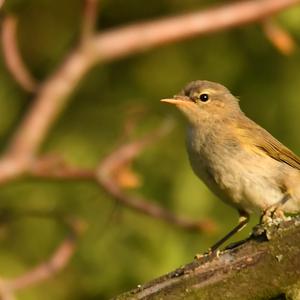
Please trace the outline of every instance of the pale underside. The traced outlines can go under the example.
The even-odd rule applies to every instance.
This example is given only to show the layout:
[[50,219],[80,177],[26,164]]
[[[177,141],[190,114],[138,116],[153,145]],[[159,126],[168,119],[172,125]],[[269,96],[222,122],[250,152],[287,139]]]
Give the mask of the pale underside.
[[300,159],[294,153],[284,146],[265,130],[249,119],[244,117],[238,122],[228,125],[236,134],[237,140],[227,139],[223,136],[219,138],[217,132],[204,136],[198,130],[190,128],[187,142],[189,157],[193,170],[214,193],[224,201],[233,206],[239,209],[250,213],[254,211],[262,211],[273,205],[280,202],[287,192],[292,198],[282,207],[285,212],[296,213],[300,211]]

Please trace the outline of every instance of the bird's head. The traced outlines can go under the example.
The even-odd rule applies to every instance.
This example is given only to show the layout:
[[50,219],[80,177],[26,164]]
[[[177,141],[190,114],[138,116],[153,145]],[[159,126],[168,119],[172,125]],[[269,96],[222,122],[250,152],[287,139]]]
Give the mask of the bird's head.
[[192,125],[198,124],[206,120],[221,120],[225,118],[229,118],[241,112],[240,110],[237,98],[233,96],[227,88],[220,84],[214,82],[197,80],[190,83],[177,95],[172,98],[167,99],[163,99],[160,101],[176,105],[184,114]]

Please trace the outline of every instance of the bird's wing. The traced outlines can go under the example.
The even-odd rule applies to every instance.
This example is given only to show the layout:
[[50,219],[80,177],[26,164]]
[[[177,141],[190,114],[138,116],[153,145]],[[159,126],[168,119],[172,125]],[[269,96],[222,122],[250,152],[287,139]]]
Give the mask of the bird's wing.
[[271,134],[248,118],[240,122],[239,122],[237,130],[241,133],[241,141],[245,141],[255,152],[259,153],[264,154],[276,160],[284,163],[296,169],[300,170],[300,158],[271,135]]

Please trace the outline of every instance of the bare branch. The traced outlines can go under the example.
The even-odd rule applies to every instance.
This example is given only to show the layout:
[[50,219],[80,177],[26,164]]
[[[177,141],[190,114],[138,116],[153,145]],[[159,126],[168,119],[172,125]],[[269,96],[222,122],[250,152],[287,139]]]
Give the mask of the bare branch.
[[98,4],[99,0],[83,0],[84,2],[83,16],[81,30],[81,40],[82,44],[84,44],[91,39],[94,33],[97,16]]
[[124,192],[114,179],[113,175],[116,170],[120,170],[125,165],[136,157],[142,150],[164,134],[167,128],[163,126],[143,138],[139,140],[122,146],[113,152],[105,159],[101,163],[97,171],[97,177],[99,182],[107,193],[121,203],[126,206],[147,215],[181,227],[186,229],[199,231],[210,232],[215,230],[215,225],[209,220],[204,220],[196,222],[184,217],[177,216],[148,199],[138,196],[129,195]]
[[96,180],[95,170],[91,169],[78,168],[68,165],[63,159],[58,156],[47,156],[36,159],[32,164],[28,172],[31,175],[35,177],[49,179],[53,179],[58,180],[56,179],[67,180],[86,180],[91,181]]
[[4,279],[0,279],[0,299],[3,300],[16,300],[16,299],[14,295],[13,291],[11,291],[7,285],[6,281]]
[[71,220],[71,222],[68,220],[67,224],[69,228],[70,232],[69,234],[63,241],[55,251],[48,261],[42,263],[33,269],[20,276],[13,279],[4,281],[3,283],[6,291],[10,291],[11,293],[17,290],[25,288],[38,283],[42,281],[46,280],[54,276],[64,268],[68,263],[74,252],[76,248],[76,244],[78,236],[82,233],[82,223],[77,220]]
[[277,24],[273,21],[269,19],[268,19],[263,22],[263,29],[266,36],[278,51],[285,55],[289,55],[293,53],[295,51],[296,45],[296,44],[294,40],[290,34]]
[[152,201],[142,197],[129,195],[123,191],[117,179],[116,173],[121,171],[124,166],[125,166],[141,153],[145,148],[155,142],[170,130],[172,124],[168,121],[156,130],[140,139],[128,144],[123,145],[108,155],[99,165],[97,170],[78,168],[70,166],[58,157],[52,156],[38,159],[30,166],[29,174],[40,178],[66,180],[83,180],[94,181],[99,184],[110,197],[112,197],[125,206],[144,214],[185,229],[206,232],[214,232],[217,226],[210,220],[194,221],[186,217],[176,215]]
[[37,83],[35,79],[31,75],[22,60],[17,43],[16,31],[17,29],[17,19],[12,16],[6,16],[3,21],[2,26],[2,36],[1,34],[3,52],[4,56],[4,60],[6,64],[8,69],[12,75],[15,79],[20,85],[25,90],[29,92],[34,92],[37,88]]
[[5,155],[0,162],[0,183],[14,179],[26,172],[33,160],[41,144],[44,140],[51,126],[70,99],[69,96],[79,81],[89,68],[92,63],[91,57],[94,56],[89,54],[89,50],[86,46],[73,51],[57,71],[47,80],[40,86],[37,96],[33,105],[18,128],[13,137]]
[[124,191],[122,191],[117,182],[113,180],[112,172],[117,168],[118,162],[111,160],[115,155],[117,153],[123,155],[122,150],[123,148],[124,154],[122,163],[125,162],[130,154],[136,151],[137,144],[130,145],[127,145],[119,149],[110,156],[108,158],[112,168],[111,170],[106,169],[105,162],[101,164],[100,171],[96,171],[91,169],[86,169],[71,167],[66,164],[62,165],[58,168],[54,167],[49,164],[45,165],[44,160],[37,160],[30,171],[30,174],[39,178],[59,180],[85,180],[97,182],[106,192],[108,196],[112,197],[125,206],[136,211],[166,222],[184,229],[206,232],[214,232],[217,226],[210,220],[194,221],[186,217],[176,215],[160,206],[153,201],[140,197],[127,195]]
[[110,177],[114,170],[119,169],[123,165],[131,161],[136,157],[148,146],[149,146],[164,136],[172,129],[173,125],[172,120],[168,120],[155,130],[149,133],[143,137],[131,143],[123,145],[108,155],[108,157],[103,160],[100,164],[98,171],[98,178],[105,178],[109,175]]
[[11,290],[18,290],[35,284],[50,278],[54,276],[54,275],[62,270],[67,264],[75,251],[76,241],[72,235],[65,239],[54,253],[52,257],[48,261],[41,264],[34,269],[28,272],[21,276],[14,279],[7,283]]
[[194,221],[188,218],[181,216],[175,215],[168,210],[158,205],[152,200],[146,199],[140,196],[128,195],[117,186],[114,181],[107,177],[104,179],[102,176],[99,180],[102,186],[109,196],[111,196],[124,205],[138,212],[142,213],[146,215],[166,222],[177,226],[184,229],[203,232],[211,232],[215,231],[216,225],[210,220]]
[[5,0],[0,0],[0,10],[5,2]]
[[166,18],[160,20],[142,23],[107,31],[96,36],[91,42],[91,49],[93,47],[99,61],[107,61],[130,55],[156,47],[189,38],[223,30],[255,22],[263,19],[293,5],[300,4],[299,0],[253,0],[249,1],[238,1],[234,3],[198,12]]
[[8,152],[30,157],[34,156],[48,131],[50,127],[54,122],[59,114],[67,103],[69,95],[88,69],[90,65],[90,56],[87,50],[76,50],[70,54],[63,64],[40,88],[34,105],[21,124],[12,141],[9,151]]
[[26,211],[28,212],[19,214],[14,212],[1,221],[8,222],[17,220],[24,217],[42,217],[53,218],[67,227],[69,234],[61,243],[54,252],[48,261],[43,262],[31,270],[22,275],[12,279],[0,279],[0,298],[3,300],[14,300],[15,298],[14,294],[17,290],[25,288],[55,276],[59,272],[67,265],[75,250],[78,238],[86,229],[86,224],[77,218],[50,213],[51,214],[37,211]]

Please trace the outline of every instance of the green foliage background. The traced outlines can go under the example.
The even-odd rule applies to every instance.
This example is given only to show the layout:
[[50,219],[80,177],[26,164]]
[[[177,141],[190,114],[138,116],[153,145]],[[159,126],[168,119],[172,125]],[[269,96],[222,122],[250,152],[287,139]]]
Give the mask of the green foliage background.
[[[184,147],[184,120],[174,108],[160,104],[159,99],[175,94],[190,80],[205,79],[223,83],[241,98],[241,106],[246,113],[296,152],[300,153],[299,131],[300,127],[300,52],[298,48],[290,57],[282,56],[267,40],[258,24],[222,32],[166,46],[107,64],[97,65],[81,82],[73,94],[70,104],[56,123],[43,148],[42,153],[60,153],[71,163],[79,166],[94,167],[99,159],[116,147],[129,110],[138,108],[146,111],[133,135],[140,136],[156,126],[171,115],[176,121],[176,127],[170,134],[143,153],[135,163],[134,167],[143,178],[143,184],[137,192],[158,202],[172,211],[196,218],[212,218],[219,226],[219,231],[212,235],[201,235],[184,231],[124,208],[116,203],[92,183],[74,182],[55,182],[25,178],[1,187],[0,192],[0,215],[3,220],[7,212],[25,212],[31,210],[66,213],[83,218],[89,225],[88,230],[79,243],[78,250],[65,270],[54,278],[35,287],[20,291],[17,299],[106,299],[171,270],[191,260],[194,254],[204,250],[236,223],[237,216],[234,210],[219,201],[194,175],[189,167]],[[6,4],[5,11],[13,13],[19,17],[19,41],[24,59],[36,77],[41,81],[59,65],[65,55],[76,43],[80,29],[82,1],[76,0],[11,0]],[[4,222],[0,228],[0,277],[7,278],[21,274],[49,256],[66,234],[65,229],[51,219],[23,218],[8,224]],[[192,11],[227,1],[168,0],[143,2],[136,0],[102,0],[100,4],[98,26],[99,30],[164,16]],[[14,81],[6,69],[1,55],[0,60],[0,143],[2,151],[12,133],[32,103],[32,96],[23,91]],[[276,19],[300,44],[300,6],[281,13]],[[244,230],[236,239],[248,236]]]

